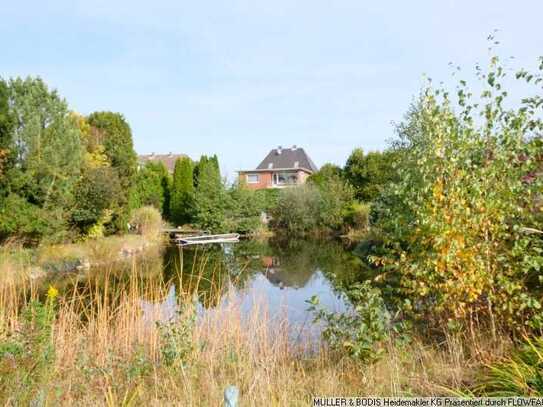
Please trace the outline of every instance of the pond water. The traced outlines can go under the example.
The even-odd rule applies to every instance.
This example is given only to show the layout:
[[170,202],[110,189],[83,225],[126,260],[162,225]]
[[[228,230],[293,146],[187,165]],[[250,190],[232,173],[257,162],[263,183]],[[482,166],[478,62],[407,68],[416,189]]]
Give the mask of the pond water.
[[[363,266],[362,261],[347,247],[340,242],[332,240],[318,241],[296,240],[280,244],[275,242],[242,241],[238,243],[189,248],[169,247],[164,254],[164,274],[174,276],[182,269],[183,278],[181,284],[186,287],[172,287],[164,304],[166,314],[171,316],[175,312],[176,292],[197,285],[196,292],[199,313],[213,312],[234,303],[240,307],[242,314],[251,314],[257,308],[260,312],[267,313],[268,321],[287,321],[294,336],[318,335],[320,327],[313,323],[314,315],[308,311],[308,300],[315,295],[319,298],[321,306],[332,312],[347,312],[350,306],[344,290],[360,277]],[[223,296],[218,296],[213,292],[215,288],[222,288]],[[194,284],[195,278],[199,283]]]
[[[242,315],[254,315],[255,311],[266,314],[266,319],[270,324],[274,321],[288,321],[289,330],[293,337],[306,339],[320,334],[321,327],[313,322],[314,316],[309,310],[307,300],[316,295],[324,308],[334,312],[349,311],[350,305],[344,290],[362,277],[364,266],[360,258],[341,242],[333,240],[319,241],[296,240],[284,243],[248,240],[235,243],[180,248],[176,246],[169,246],[157,257],[149,256],[138,260],[137,269],[142,276],[140,304],[143,312],[143,318],[153,324],[157,319],[164,320],[175,318],[182,303],[181,298],[194,298],[199,316],[217,312],[234,304]],[[93,270],[90,276],[78,281],[73,280],[63,289],[72,289],[74,284],[82,290],[89,290],[89,281],[93,286],[92,290],[102,287],[113,295],[133,280],[134,264],[105,272],[101,269]],[[161,282],[162,295],[150,295],[143,285],[152,286],[156,280]],[[59,286],[62,281],[57,281],[55,285]]]

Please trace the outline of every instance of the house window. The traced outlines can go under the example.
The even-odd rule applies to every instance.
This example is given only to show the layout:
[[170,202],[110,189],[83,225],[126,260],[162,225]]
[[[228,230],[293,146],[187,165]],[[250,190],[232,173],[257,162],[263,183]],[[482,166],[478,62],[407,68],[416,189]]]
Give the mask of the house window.
[[274,182],[276,185],[280,185],[297,184],[298,178],[296,174],[294,173],[275,173],[273,178]]
[[258,183],[259,183],[259,175],[257,174],[247,174],[247,183],[251,184]]

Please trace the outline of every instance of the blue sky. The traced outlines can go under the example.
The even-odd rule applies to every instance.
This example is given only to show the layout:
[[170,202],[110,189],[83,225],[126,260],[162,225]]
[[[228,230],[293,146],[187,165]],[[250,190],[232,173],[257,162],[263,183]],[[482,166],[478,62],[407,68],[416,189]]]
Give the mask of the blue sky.
[[501,56],[515,55],[517,64],[530,66],[543,53],[541,27],[543,1],[453,1],[277,0],[264,2],[252,0],[207,1],[159,0],[94,0],[20,1],[0,4],[1,77],[39,75],[67,99],[71,108],[84,114],[101,109],[122,112],[132,127],[136,149],[139,153],[160,152],[184,152],[195,158],[204,153],[219,155],[223,171],[230,176],[238,169],[255,167],[271,147],[295,145],[305,147],[318,166],[328,161],[342,165],[352,149],[358,146],[366,150],[382,149],[393,135],[391,122],[400,120],[423,83],[423,73],[439,81],[450,78],[449,61],[470,70],[476,62],[484,62],[488,56],[486,37],[497,27]]

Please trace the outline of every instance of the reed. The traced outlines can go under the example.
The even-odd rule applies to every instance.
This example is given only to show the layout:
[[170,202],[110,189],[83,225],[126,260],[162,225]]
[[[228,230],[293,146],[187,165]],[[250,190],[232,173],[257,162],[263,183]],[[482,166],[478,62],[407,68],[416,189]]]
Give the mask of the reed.
[[[0,285],[0,404],[24,404],[34,402],[70,405],[155,405],[172,403],[186,405],[222,405],[223,390],[230,384],[239,386],[242,405],[307,405],[313,396],[352,395],[422,395],[451,394],[456,389],[468,387],[473,380],[473,368],[484,362],[479,353],[466,350],[465,344],[451,337],[436,347],[416,338],[404,346],[391,341],[384,357],[375,363],[363,364],[330,352],[324,344],[292,341],[292,328],[285,318],[270,315],[264,301],[255,300],[251,312],[245,313],[226,285],[212,285],[208,293],[215,308],[204,313],[194,298],[200,286],[214,279],[205,273],[207,259],[203,254],[188,276],[180,272],[166,280],[156,269],[163,265],[134,258],[124,271],[112,266],[102,268],[99,274],[91,274],[84,280],[65,285],[58,294],[53,287],[47,292],[34,281]],[[484,343],[482,336],[479,348],[496,350],[496,344]]]

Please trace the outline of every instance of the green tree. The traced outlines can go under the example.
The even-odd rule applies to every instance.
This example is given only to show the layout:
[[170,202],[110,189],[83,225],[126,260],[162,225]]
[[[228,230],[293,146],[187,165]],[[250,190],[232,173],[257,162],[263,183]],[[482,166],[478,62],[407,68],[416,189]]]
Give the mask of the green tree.
[[170,205],[170,215],[173,222],[179,225],[191,222],[194,209],[194,196],[193,173],[193,164],[189,157],[184,157],[176,160],[173,177],[171,198]]
[[326,163],[316,172],[312,174],[308,177],[307,182],[313,183],[317,185],[325,185],[329,180],[334,179],[339,179],[343,177],[343,170],[338,166],[334,164],[330,163]]
[[[543,321],[541,310],[541,271],[543,267],[543,241],[540,234],[543,229],[541,195],[543,180],[541,176],[543,143],[541,136],[543,125],[541,118],[543,103],[539,86],[517,103],[511,103],[504,85],[507,72],[496,57],[492,57],[487,73],[478,68],[483,91],[477,99],[464,81],[459,81],[455,99],[444,89],[435,89],[429,84],[417,105],[409,111],[408,123],[398,128],[400,133],[396,145],[400,147],[398,181],[390,188],[388,205],[382,208],[378,226],[381,231],[387,254],[374,258],[376,264],[383,266],[384,276],[399,277],[399,291],[405,300],[404,309],[416,316],[442,325],[454,320],[458,322],[483,321],[509,329],[541,328]],[[543,82],[543,57],[537,73],[519,72],[516,77],[530,84]]]
[[226,210],[229,206],[228,197],[224,184],[223,184],[216,159],[208,160],[205,156],[200,159],[199,166],[198,184],[195,191],[194,210],[194,220],[199,227],[213,231],[224,231],[226,228]]
[[[27,202],[21,209],[8,213],[4,212],[0,226],[0,236],[11,232],[35,239],[45,234],[51,239],[61,239],[64,232],[68,230],[67,226],[74,203],[74,188],[79,178],[81,162],[80,132],[69,111],[66,103],[54,90],[50,91],[40,78],[29,78],[23,80],[19,78],[10,80],[8,87],[10,114],[16,119],[10,135],[3,135],[4,148],[8,149],[12,155],[13,165],[8,166],[4,175],[4,190],[10,197],[10,202]],[[39,222],[29,224],[27,219],[41,219]],[[16,227],[18,223],[26,225],[20,228]],[[35,229],[31,229],[33,224],[37,225]],[[32,211],[37,215],[30,215]]]
[[199,177],[201,170],[201,168],[205,167],[209,160],[209,159],[206,155],[202,155],[197,163],[195,163],[193,172],[194,184],[193,182],[195,189],[198,185],[199,181]]
[[80,229],[82,233],[87,234],[90,228],[98,224],[107,224],[110,219],[110,215],[116,211],[117,197],[121,192],[122,188],[116,172],[110,167],[98,167],[85,172],[78,184],[75,193],[77,197],[77,203],[73,212],[72,218],[75,225]]
[[159,177],[162,194],[161,212],[164,219],[170,219],[170,207],[172,184],[172,177],[163,162],[159,161],[160,162],[148,162],[146,165],[147,168],[155,173]]
[[386,185],[393,180],[395,173],[394,166],[396,152],[391,150],[380,152],[370,152],[365,155],[361,148],[356,148],[349,157],[344,168],[344,176],[355,189],[356,198],[363,201],[370,202],[376,199],[381,193]]
[[149,164],[153,163],[147,163],[143,168],[139,169],[136,175],[135,185],[132,200],[133,198],[133,206],[139,208],[145,206],[152,206],[162,212],[165,199],[161,175]]
[[9,165],[12,164],[13,154],[11,151],[12,147],[12,133],[14,122],[9,106],[9,89],[7,84],[4,80],[0,79],[0,204],[2,198],[5,193],[6,183],[6,177],[4,177],[4,173],[6,172]]
[[129,125],[126,121],[122,114],[110,112],[97,112],[90,114],[87,120],[94,131],[98,132],[104,147],[104,153],[108,158],[112,168],[117,172],[122,188],[122,193],[118,195],[117,210],[114,215],[114,222],[118,230],[125,230],[130,210],[129,203],[131,201],[137,168],[137,156],[133,147],[132,133]]
[[316,231],[319,227],[319,213],[321,202],[321,198],[319,189],[312,185],[298,186],[300,187],[286,188],[280,191],[278,201],[275,207],[271,212],[272,218],[271,226],[293,236],[301,236],[311,232]]
[[228,198],[229,206],[226,213],[227,221],[227,227],[228,231],[249,234],[257,231],[261,224],[261,215],[266,206],[265,196],[247,188],[243,185],[236,184],[228,191],[229,199]]

